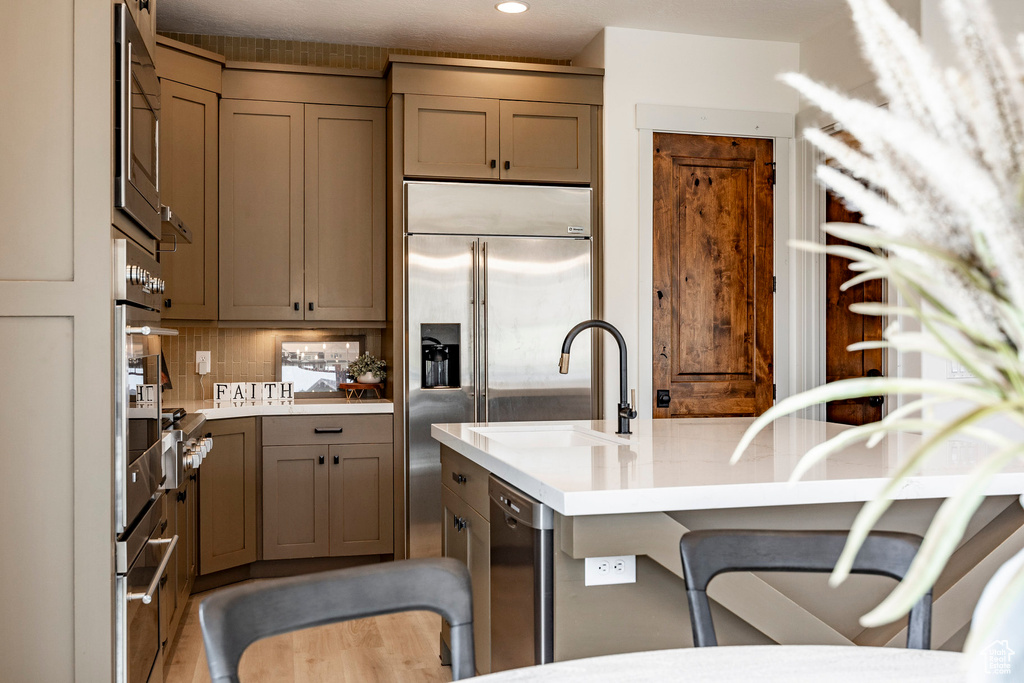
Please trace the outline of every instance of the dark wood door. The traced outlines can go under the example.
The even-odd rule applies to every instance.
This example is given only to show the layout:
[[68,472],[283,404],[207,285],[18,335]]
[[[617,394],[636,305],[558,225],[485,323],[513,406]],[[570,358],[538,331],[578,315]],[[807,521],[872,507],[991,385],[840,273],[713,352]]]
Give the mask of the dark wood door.
[[[653,365],[655,417],[738,416],[761,414],[773,401],[773,275],[773,151],[772,140],[658,133],[654,137],[654,276]],[[658,392],[668,391],[668,406],[659,407]]]
[[[852,313],[849,308],[852,303],[882,301],[883,292],[881,280],[872,280],[841,292],[840,286],[856,274],[849,270],[849,260],[829,255],[826,261],[826,382],[883,373],[883,351],[878,349],[851,352],[846,349],[851,343],[882,339],[883,318]],[[826,421],[854,425],[862,425],[882,419],[882,404],[880,400],[862,398],[831,402],[826,405]],[[849,210],[839,198],[828,191],[826,195],[826,222],[860,223],[860,214]],[[826,243],[831,245],[848,243],[831,235],[826,235]]]

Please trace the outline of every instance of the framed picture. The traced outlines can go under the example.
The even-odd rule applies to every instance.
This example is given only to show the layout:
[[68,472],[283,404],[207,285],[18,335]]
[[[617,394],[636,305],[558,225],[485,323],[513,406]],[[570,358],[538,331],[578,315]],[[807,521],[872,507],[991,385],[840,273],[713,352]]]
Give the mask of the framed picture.
[[277,338],[276,380],[293,383],[296,398],[319,398],[338,397],[340,393],[339,384],[348,382],[348,364],[362,353],[365,347],[365,336],[296,336],[281,336]]

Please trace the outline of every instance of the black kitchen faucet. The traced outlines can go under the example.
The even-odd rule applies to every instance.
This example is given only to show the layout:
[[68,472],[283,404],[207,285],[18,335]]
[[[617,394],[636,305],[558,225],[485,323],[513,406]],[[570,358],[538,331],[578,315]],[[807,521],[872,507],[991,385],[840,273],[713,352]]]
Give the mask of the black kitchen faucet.
[[588,320],[578,324],[571,329],[563,342],[559,367],[559,373],[564,374],[568,373],[570,352],[571,345],[575,337],[583,330],[595,327],[603,329],[612,334],[618,344],[620,365],[620,401],[618,405],[618,434],[630,434],[630,419],[637,418],[637,413],[633,406],[627,402],[627,352],[624,338],[617,328],[602,320]]

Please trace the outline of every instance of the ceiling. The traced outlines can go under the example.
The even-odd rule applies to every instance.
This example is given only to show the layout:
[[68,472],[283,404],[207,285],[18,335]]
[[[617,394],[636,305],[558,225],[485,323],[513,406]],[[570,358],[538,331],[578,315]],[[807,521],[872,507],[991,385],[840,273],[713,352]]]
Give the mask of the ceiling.
[[158,27],[160,31],[284,39],[424,50],[563,59],[574,57],[603,27],[611,26],[726,37],[799,42],[846,12],[845,0],[528,0],[532,9],[520,15],[506,15],[494,10],[494,0],[231,0],[159,0]]

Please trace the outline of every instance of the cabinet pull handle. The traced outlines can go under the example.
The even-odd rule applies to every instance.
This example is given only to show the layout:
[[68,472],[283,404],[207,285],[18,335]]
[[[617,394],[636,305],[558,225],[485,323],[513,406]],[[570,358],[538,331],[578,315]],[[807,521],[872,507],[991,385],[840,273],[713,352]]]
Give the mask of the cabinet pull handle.
[[336,465],[340,464],[340,456],[338,455],[334,455],[333,458],[334,464]]
[[330,428],[322,428],[316,427],[313,431],[317,434],[342,433],[343,429],[342,427]]
[[309,311],[313,311],[314,309],[314,303],[309,301],[308,306]]
[[495,168],[497,167],[497,163],[496,159],[492,159],[490,162],[490,168],[494,169]]
[[295,302],[294,305],[294,309],[295,311],[299,311],[300,309],[300,304],[299,302]]
[[452,480],[459,484],[465,484],[467,480],[465,476],[461,474],[453,472],[452,475]]
[[510,170],[511,165],[509,160],[506,160],[504,163],[504,169],[506,170]]
[[168,309],[172,307],[172,299],[168,298],[164,300],[164,307]]
[[467,524],[466,520],[459,516],[453,516],[453,525],[456,531],[460,532],[466,528]]
[[319,464],[323,465],[324,463],[325,465],[325,457],[324,455],[320,455],[319,458]]

